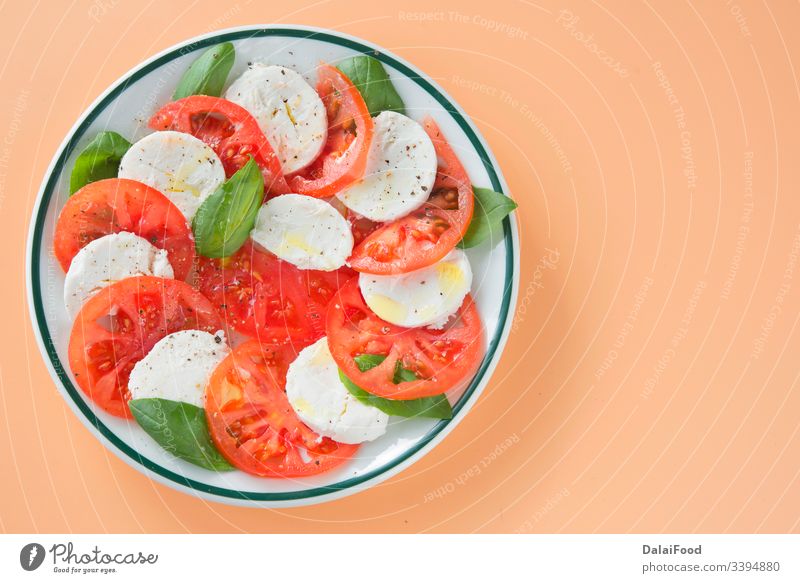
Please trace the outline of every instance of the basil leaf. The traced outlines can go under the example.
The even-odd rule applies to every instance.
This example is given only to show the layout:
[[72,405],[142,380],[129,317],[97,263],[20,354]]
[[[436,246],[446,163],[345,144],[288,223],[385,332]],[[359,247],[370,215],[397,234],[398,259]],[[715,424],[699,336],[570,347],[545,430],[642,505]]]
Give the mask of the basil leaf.
[[402,382],[407,382],[417,380],[418,378],[415,373],[411,371],[400,366],[400,362],[399,359],[396,363],[393,379],[393,381],[396,385]]
[[[420,417],[440,419],[448,419],[453,417],[452,408],[447,398],[443,395],[406,400],[395,400],[383,398],[369,393],[356,385],[343,373],[339,371],[340,380],[348,391],[359,401],[366,405],[375,407],[389,415],[408,418],[415,417]],[[377,355],[363,355],[372,357]]]
[[514,201],[503,194],[486,188],[473,187],[475,198],[475,210],[469,226],[459,245],[462,249],[473,247],[488,239],[495,245],[502,237],[502,220],[519,206]]
[[[361,372],[367,372],[369,369],[374,368],[387,359],[383,354],[360,354],[354,358],[356,365]],[[398,359],[394,364],[394,373],[392,377],[392,382],[397,385],[404,382],[417,380],[417,376],[411,371],[403,367],[403,363]]]
[[[355,363],[361,372],[365,372],[379,365],[385,360],[386,356],[375,354],[362,354],[354,357]],[[393,375],[393,383],[398,384],[401,382],[406,382],[413,381],[418,379],[414,372],[402,367],[402,362],[398,359],[395,364]]]
[[375,354],[362,354],[354,357],[354,361],[361,372],[365,372],[379,365],[385,360],[386,356]]
[[[407,417],[451,418],[453,412],[448,399],[443,395],[407,400],[392,400],[373,395],[357,386],[340,371],[340,377],[343,383],[350,393],[363,403],[377,408],[390,415]],[[353,358],[360,372],[365,372],[381,364],[385,359],[385,355],[369,354],[362,354]],[[398,359],[395,363],[393,378],[395,384],[417,380],[415,373],[402,367],[402,362]]]
[[131,143],[118,133],[110,131],[103,131],[90,141],[77,158],[70,177],[70,194],[74,194],[78,190],[87,184],[103,179],[116,177],[121,159],[130,147]]
[[404,114],[404,103],[397,91],[380,61],[368,55],[360,55],[344,60],[338,64],[337,68],[346,75],[361,94],[369,110],[370,114],[374,116],[383,111],[395,111]]
[[193,95],[205,95],[217,97],[221,95],[224,86],[235,59],[235,48],[229,41],[210,48],[194,61],[181,78],[173,95],[173,101]]
[[232,255],[245,243],[254,225],[258,211],[263,199],[264,187],[263,174],[251,156],[249,161],[202,203],[193,219],[192,226],[195,238],[195,243],[198,253],[206,257],[220,258]]
[[234,469],[214,446],[209,433],[204,409],[188,403],[157,398],[133,399],[128,404],[133,416],[146,433],[167,451],[179,458],[204,468],[216,471],[229,471]]
[[401,381],[401,376],[403,369],[401,360],[397,359],[395,363],[392,382],[395,384],[399,384]]

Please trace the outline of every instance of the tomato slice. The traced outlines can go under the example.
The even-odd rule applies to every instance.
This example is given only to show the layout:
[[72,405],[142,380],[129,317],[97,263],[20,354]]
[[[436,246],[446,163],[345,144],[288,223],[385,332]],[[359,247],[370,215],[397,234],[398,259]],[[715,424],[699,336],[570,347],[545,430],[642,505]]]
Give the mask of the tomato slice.
[[354,246],[356,246],[369,235],[381,227],[383,223],[372,221],[372,220],[362,216],[347,208],[341,200],[337,198],[333,198],[328,201],[348,222],[354,239]]
[[427,118],[422,124],[432,140],[440,162],[436,180],[428,201],[420,208],[394,222],[386,224],[368,236],[356,247],[350,260],[351,267],[358,272],[383,275],[405,273],[431,265],[449,253],[463,237],[472,218],[474,203],[474,195],[470,180],[465,170],[433,119]]
[[166,250],[176,278],[184,280],[191,270],[195,254],[195,248],[193,234],[182,213],[166,196],[154,189],[136,181],[125,179],[106,179],[88,184],[70,197],[58,217],[54,237],[54,252],[62,268],[67,271],[73,258],[81,248],[96,239],[106,235],[123,231],[131,232],[147,240],[156,247]]
[[326,144],[317,159],[309,166],[289,178],[289,184],[293,192],[316,197],[327,198],[346,188],[364,176],[368,154],[373,132],[373,122],[362,96],[352,83],[341,71],[327,64],[323,64],[319,67],[317,90],[325,105],[328,117],[328,132]]
[[289,403],[285,393],[286,371],[297,354],[289,344],[263,344],[254,340],[239,346],[214,370],[206,390],[206,413],[211,436],[218,449],[229,462],[242,471],[258,476],[287,478],[313,475],[327,471],[347,461],[357,450],[359,446],[342,444],[317,434],[300,421]]
[[[375,395],[392,399],[411,399],[440,394],[457,387],[474,373],[480,362],[483,351],[483,334],[481,320],[472,298],[468,295],[453,319],[441,330],[422,328],[403,328],[384,321],[371,311],[362,298],[356,278],[344,285],[329,306],[326,319],[326,330],[331,353],[339,368],[358,386]],[[375,354],[387,357],[380,365],[362,373],[353,359],[363,354]],[[398,360],[402,367],[415,373],[419,380],[395,384],[393,381]]]
[[325,334],[325,311],[328,304],[342,284],[354,276],[354,272],[346,268],[331,272],[300,270],[270,253],[259,250],[250,239],[235,255],[222,259],[199,258],[199,288],[225,316],[228,323],[236,330],[266,342],[292,341],[298,349],[315,342]]
[[197,329],[213,333],[223,328],[220,318],[210,302],[186,283],[177,280],[146,276],[140,276],[122,280],[102,289],[87,301],[73,324],[68,350],[70,367],[80,388],[105,411],[119,417],[132,417],[127,405],[130,395],[127,386],[130,373],[136,363],[148,353],[154,344],[169,334],[180,330]]
[[359,244],[371,234],[380,228],[381,228],[381,224],[365,217],[359,215],[348,209],[348,210],[344,217],[348,220],[352,232],[355,246]]
[[156,112],[149,121],[149,126],[156,130],[173,130],[191,134],[209,145],[220,156],[228,178],[242,167],[252,155],[264,175],[265,192],[275,195],[290,192],[281,169],[280,163],[267,138],[261,130],[256,120],[243,107],[222,98],[200,95],[195,95],[169,103]]

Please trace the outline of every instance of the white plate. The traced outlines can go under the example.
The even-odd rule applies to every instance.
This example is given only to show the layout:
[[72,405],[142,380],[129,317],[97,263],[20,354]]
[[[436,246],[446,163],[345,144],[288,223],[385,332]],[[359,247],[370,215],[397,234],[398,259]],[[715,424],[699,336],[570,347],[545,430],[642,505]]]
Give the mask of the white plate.
[[516,221],[505,220],[503,240],[492,246],[485,244],[468,252],[474,273],[473,293],[485,326],[487,352],[477,375],[454,407],[453,420],[393,419],[386,436],[360,447],[357,457],[336,470],[313,478],[284,480],[252,477],[241,472],[214,473],[174,458],[149,438],[135,423],[113,417],[100,410],[77,389],[67,363],[67,347],[71,324],[63,304],[64,276],[51,250],[55,221],[67,197],[69,174],[78,151],[99,132],[109,128],[134,141],[149,132],[145,124],[155,109],[168,102],[180,76],[204,48],[229,40],[236,46],[236,61],[230,80],[242,73],[248,62],[257,60],[292,67],[313,83],[317,64],[322,60],[332,63],[358,53],[369,53],[382,61],[407,106],[407,113],[420,121],[425,114],[432,115],[464,164],[473,183],[507,193],[507,187],[489,149],[465,114],[441,89],[413,66],[376,46],[340,33],[303,26],[267,26],[236,28],[201,36],[166,50],[127,73],[91,105],[70,132],[51,163],[39,193],[30,230],[27,264],[31,316],[42,353],[60,392],[87,428],[128,464],[160,482],[207,499],[236,504],[275,507],[317,503],[360,491],[397,473],[430,451],[465,415],[487,383],[504,346],[510,325],[509,309],[516,301],[518,264]]

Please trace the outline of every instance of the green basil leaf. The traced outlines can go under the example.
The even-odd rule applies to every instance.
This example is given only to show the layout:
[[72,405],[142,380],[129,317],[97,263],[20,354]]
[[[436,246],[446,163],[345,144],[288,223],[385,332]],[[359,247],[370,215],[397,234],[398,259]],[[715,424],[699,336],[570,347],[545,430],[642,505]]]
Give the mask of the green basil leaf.
[[128,404],[133,416],[146,433],[167,451],[179,458],[204,468],[215,471],[229,471],[234,469],[214,446],[210,436],[204,409],[188,403],[156,398],[132,399]]
[[103,179],[116,177],[121,159],[131,146],[131,143],[118,133],[110,131],[104,131],[97,135],[94,139],[90,141],[77,158],[70,177],[70,194],[74,194],[78,190],[87,184]]
[[[452,408],[447,398],[443,395],[407,400],[392,400],[373,395],[362,389],[350,380],[343,372],[339,371],[340,380],[346,388],[356,399],[366,405],[373,406],[390,415],[408,418],[413,417],[420,417],[440,419],[448,419],[453,417]],[[372,357],[377,355],[363,355]]]
[[359,55],[342,61],[336,67],[346,75],[361,94],[369,110],[370,114],[374,116],[383,111],[395,111],[404,114],[404,103],[397,91],[380,61],[368,55]]
[[[376,407],[388,414],[403,417],[452,418],[452,409],[450,403],[444,395],[408,400],[392,400],[373,395],[357,386],[340,371],[340,377],[343,383],[350,393],[363,403]],[[385,359],[385,355],[371,354],[362,354],[353,358],[360,372],[365,372],[381,364]],[[402,362],[398,359],[395,363],[393,378],[395,384],[417,380],[415,373],[402,367]]]
[[199,254],[212,258],[220,258],[232,255],[245,243],[255,223],[257,214],[263,199],[264,187],[263,174],[251,156],[249,161],[201,204],[192,222],[196,248]]
[[494,244],[502,239],[502,220],[519,206],[514,201],[503,194],[486,188],[473,187],[475,198],[474,213],[469,226],[459,246],[463,248],[473,247],[488,239]]
[[395,363],[392,382],[395,384],[399,384],[401,382],[401,376],[403,369],[401,360],[397,359]]
[[411,371],[400,366],[400,362],[399,359],[396,363],[393,379],[393,381],[396,385],[402,382],[407,382],[417,380],[418,378],[415,373]]
[[[355,363],[361,372],[365,372],[379,365],[385,360],[386,356],[375,354],[362,354],[354,357]],[[402,382],[406,382],[413,381],[418,379],[414,372],[402,367],[402,362],[397,360],[394,367],[393,380],[394,384],[398,384]]]
[[362,354],[354,357],[354,361],[361,372],[365,372],[379,365],[385,360],[386,356],[375,354]]
[[193,95],[205,95],[217,97],[221,95],[224,86],[235,59],[235,48],[229,41],[210,48],[194,61],[181,78],[173,95],[173,101]]

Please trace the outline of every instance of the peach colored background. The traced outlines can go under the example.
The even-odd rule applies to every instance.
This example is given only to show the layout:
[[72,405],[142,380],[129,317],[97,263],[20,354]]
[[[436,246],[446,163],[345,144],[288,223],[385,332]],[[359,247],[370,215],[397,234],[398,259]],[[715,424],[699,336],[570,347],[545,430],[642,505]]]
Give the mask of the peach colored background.
[[[218,532],[431,532],[661,532],[783,532],[800,530],[800,460],[798,364],[800,305],[800,91],[795,63],[800,63],[800,6],[794,1],[643,2],[411,1],[388,3],[334,0],[315,2],[138,2],[94,1],[3,4],[0,10],[0,213],[3,333],[0,342],[0,527],[1,531]],[[468,418],[425,459],[387,483],[359,495],[324,505],[277,511],[245,509],[207,503],[153,483],[111,455],[80,424],[57,394],[36,348],[26,306],[23,261],[28,219],[43,173],[62,138],[85,107],[116,78],[153,53],[195,34],[235,25],[272,22],[312,24],[346,32],[379,43],[416,64],[445,87],[476,121],[498,158],[519,205],[523,268],[514,331],[495,377]],[[500,455],[482,463],[499,446]]]

